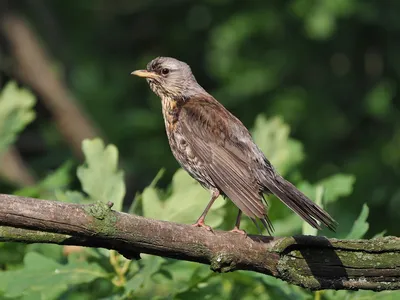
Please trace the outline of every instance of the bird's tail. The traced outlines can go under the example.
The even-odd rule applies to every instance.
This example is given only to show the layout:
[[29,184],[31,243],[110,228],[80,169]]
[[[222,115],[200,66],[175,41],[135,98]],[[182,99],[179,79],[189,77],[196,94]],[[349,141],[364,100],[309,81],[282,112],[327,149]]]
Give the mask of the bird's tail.
[[267,189],[274,194],[283,202],[296,213],[300,216],[308,223],[313,227],[317,229],[321,229],[321,228],[317,221],[321,222],[323,224],[331,230],[335,231],[337,226],[337,222],[325,211],[313,202],[306,196],[301,192],[292,184],[286,180],[281,176],[277,174],[274,176],[269,177],[266,184]]

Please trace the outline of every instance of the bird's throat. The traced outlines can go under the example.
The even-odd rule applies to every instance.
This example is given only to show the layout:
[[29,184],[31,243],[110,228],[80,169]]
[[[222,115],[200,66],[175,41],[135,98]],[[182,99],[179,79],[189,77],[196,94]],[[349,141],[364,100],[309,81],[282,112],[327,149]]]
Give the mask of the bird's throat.
[[180,112],[184,101],[182,99],[178,99],[167,97],[162,97],[162,111],[165,124],[168,133],[168,130],[174,130],[177,122],[178,122]]

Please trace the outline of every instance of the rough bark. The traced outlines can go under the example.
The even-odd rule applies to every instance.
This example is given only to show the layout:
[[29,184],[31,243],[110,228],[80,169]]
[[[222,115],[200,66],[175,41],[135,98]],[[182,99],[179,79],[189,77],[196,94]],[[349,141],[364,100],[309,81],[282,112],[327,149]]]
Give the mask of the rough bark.
[[348,240],[328,239],[324,237],[302,236],[287,237],[245,236],[233,233],[217,231],[213,232],[186,225],[154,220],[111,210],[111,205],[98,203],[90,205],[80,205],[0,194],[0,233],[0,241],[8,241],[30,243],[50,243],[114,249],[131,258],[138,258],[141,252],[160,256],[209,264],[212,270],[218,272],[228,272],[238,270],[248,270],[263,273],[312,290],[331,289],[345,289],[349,290],[364,289],[379,291],[400,289],[400,237],[387,237],[368,240]]

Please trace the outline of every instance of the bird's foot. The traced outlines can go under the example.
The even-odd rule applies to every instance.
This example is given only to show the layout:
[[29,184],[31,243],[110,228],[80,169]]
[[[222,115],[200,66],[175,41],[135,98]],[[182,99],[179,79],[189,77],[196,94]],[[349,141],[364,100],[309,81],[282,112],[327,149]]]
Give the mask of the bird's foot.
[[247,237],[247,233],[243,230],[239,229],[236,225],[231,231],[230,229],[230,232],[237,233],[238,233],[246,237]]
[[204,220],[199,220],[195,223],[191,225],[194,227],[200,227],[204,228],[209,231],[212,232],[213,232],[213,229],[209,226],[204,223]]

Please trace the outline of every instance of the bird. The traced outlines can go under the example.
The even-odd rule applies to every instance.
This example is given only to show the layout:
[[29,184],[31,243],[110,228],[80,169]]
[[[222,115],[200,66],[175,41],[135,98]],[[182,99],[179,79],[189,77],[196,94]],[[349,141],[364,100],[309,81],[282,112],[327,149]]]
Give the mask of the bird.
[[230,112],[197,82],[188,64],[172,57],[157,57],[148,63],[145,69],[135,70],[132,74],[146,79],[151,89],[161,100],[162,112],[167,136],[172,153],[181,166],[211,194],[209,202],[196,222],[192,225],[196,227],[202,227],[212,231],[211,227],[205,224],[206,215],[215,201],[220,195],[231,200],[238,207],[238,212],[235,225],[231,231],[247,235],[240,227],[242,212],[257,225],[257,220],[261,221],[269,235],[273,234],[274,228],[268,216],[268,204],[263,195],[273,194],[314,228],[321,229],[321,224],[335,232],[338,223],[326,212],[280,175],[253,140],[249,131],[238,118]]

